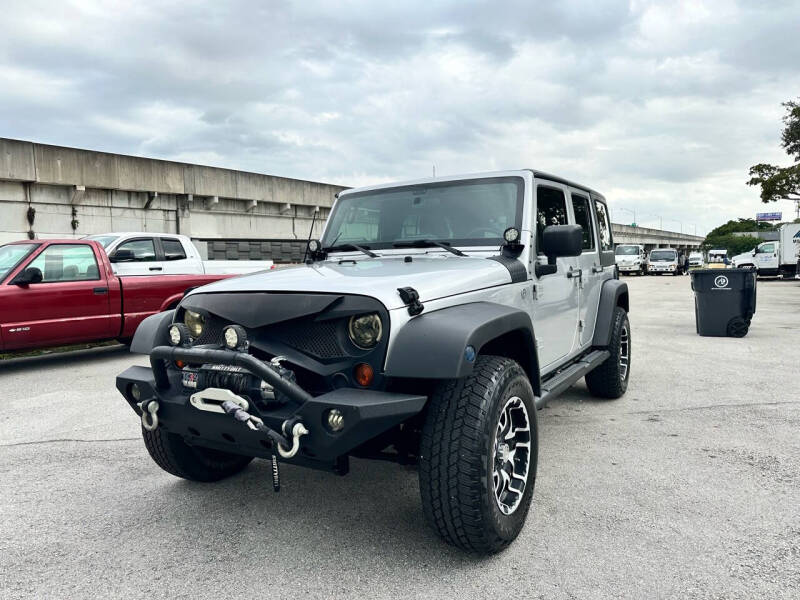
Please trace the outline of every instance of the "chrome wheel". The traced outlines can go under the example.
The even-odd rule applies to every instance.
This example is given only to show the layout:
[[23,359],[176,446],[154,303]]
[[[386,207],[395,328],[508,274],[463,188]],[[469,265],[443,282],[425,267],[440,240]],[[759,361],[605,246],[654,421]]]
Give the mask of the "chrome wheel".
[[627,324],[622,326],[620,334],[619,365],[620,378],[623,382],[627,379],[630,361],[630,344],[629,333]]
[[515,396],[507,400],[500,414],[494,440],[493,482],[495,499],[503,515],[510,515],[517,509],[524,495],[530,463],[531,441],[530,422],[527,409],[521,398]]

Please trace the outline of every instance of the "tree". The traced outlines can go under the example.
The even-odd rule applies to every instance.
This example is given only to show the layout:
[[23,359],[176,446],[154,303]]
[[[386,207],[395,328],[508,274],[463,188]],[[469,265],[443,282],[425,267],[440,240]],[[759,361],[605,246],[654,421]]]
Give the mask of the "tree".
[[730,256],[749,251],[756,247],[762,240],[751,235],[734,235],[738,233],[746,232],[769,231],[774,230],[774,226],[767,223],[757,222],[753,219],[741,219],[731,220],[709,232],[702,245],[706,249],[727,249]]
[[760,195],[762,202],[766,203],[783,199],[788,200],[800,200],[800,102],[789,101],[782,104],[787,109],[783,119],[785,125],[781,138],[783,147],[796,164],[784,168],[774,165],[762,163],[751,167],[749,173],[751,178],[746,184],[761,187]]

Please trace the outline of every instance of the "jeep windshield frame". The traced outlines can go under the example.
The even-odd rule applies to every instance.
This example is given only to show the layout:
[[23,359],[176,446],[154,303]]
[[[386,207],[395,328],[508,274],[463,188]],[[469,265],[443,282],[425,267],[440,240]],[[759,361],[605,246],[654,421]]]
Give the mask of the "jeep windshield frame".
[[489,247],[503,245],[503,231],[512,226],[521,230],[525,188],[525,179],[519,175],[498,177],[465,179],[382,188],[342,194],[334,205],[321,241],[322,247],[335,246],[358,245],[372,250],[415,247],[414,242],[436,247],[430,242],[440,242],[452,247]]

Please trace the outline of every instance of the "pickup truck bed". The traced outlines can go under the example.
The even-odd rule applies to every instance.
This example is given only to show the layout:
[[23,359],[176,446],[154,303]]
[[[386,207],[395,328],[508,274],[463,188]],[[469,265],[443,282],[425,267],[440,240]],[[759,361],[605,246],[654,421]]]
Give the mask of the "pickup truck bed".
[[[132,337],[140,322],[148,316],[177,305],[186,291],[231,276],[227,275],[156,275],[121,277],[114,274],[107,256],[101,245],[93,240],[32,240],[0,246],[0,350],[9,351],[118,338],[124,340]],[[37,269],[42,281],[35,281]]]

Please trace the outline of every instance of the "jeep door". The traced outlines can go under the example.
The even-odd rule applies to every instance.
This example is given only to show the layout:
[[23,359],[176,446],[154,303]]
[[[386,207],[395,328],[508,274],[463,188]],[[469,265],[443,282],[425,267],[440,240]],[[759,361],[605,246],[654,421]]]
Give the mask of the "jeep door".
[[580,304],[578,329],[580,333],[579,344],[583,349],[592,342],[602,283],[606,276],[600,262],[600,257],[595,216],[589,194],[582,190],[570,189],[571,206],[576,224],[580,225],[583,229],[583,251],[578,260],[578,267],[580,271]]
[[[576,334],[579,316],[580,294],[577,257],[559,257],[557,261],[557,272],[539,277],[536,283],[536,300],[532,317],[534,324],[541,370],[546,371],[572,352],[576,345]],[[535,246],[538,262],[546,264],[547,259],[541,251],[541,236],[546,226],[573,224],[572,211],[568,209],[566,187],[558,183],[542,180],[536,181]]]

